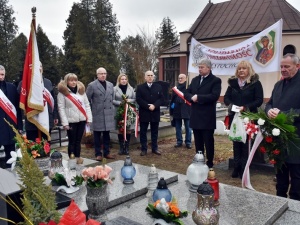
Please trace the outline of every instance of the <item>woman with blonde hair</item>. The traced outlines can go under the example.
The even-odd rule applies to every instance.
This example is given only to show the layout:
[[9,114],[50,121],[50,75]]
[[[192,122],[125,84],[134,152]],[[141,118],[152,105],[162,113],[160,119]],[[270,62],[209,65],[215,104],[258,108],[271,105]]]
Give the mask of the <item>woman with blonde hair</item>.
[[[235,75],[228,79],[228,87],[224,96],[224,103],[228,106],[229,118],[229,126],[230,126],[234,117],[235,113],[231,110],[233,105],[240,107],[240,111],[244,111],[257,112],[257,108],[261,106],[263,102],[263,88],[259,80],[259,76],[255,72],[250,62],[246,61],[241,61],[237,66],[236,70]],[[234,163],[234,169],[232,175],[233,178],[242,177],[244,170],[248,157],[248,137],[246,143],[241,142],[233,141]]]
[[73,153],[77,160],[77,164],[82,164],[84,160],[80,157],[81,147],[81,141],[86,125],[89,125],[92,121],[92,117],[90,105],[85,92],[85,87],[83,83],[79,81],[76,74],[72,73],[68,73],[64,78],[58,85],[58,93],[57,97],[59,114],[60,115],[61,123],[67,132],[69,144],[68,145],[68,152],[69,158]]
[[[117,79],[117,82],[115,87],[114,88],[113,104],[114,104],[116,110],[116,114],[118,114],[118,108],[121,107],[121,104],[123,100],[123,96],[126,96],[126,102],[130,102],[135,104],[136,100],[136,98],[134,90],[130,85],[128,81],[128,76],[125,74],[120,74]],[[131,130],[127,128],[126,137],[126,142],[124,138],[124,134],[121,130],[125,128],[123,127],[120,128],[122,129],[118,129],[118,135],[119,146],[120,146],[118,154],[120,155],[125,154],[123,155],[128,155],[129,153],[129,145],[131,137]],[[116,121],[116,127],[118,128],[118,123],[121,121],[117,121],[117,118]]]

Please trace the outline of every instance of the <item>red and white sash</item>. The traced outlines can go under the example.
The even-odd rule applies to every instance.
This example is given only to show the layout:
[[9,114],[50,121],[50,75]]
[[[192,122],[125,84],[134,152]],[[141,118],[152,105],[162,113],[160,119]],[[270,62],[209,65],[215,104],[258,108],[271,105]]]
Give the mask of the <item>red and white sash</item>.
[[184,101],[187,105],[191,106],[191,103],[184,98],[184,94],[179,90],[178,89],[176,86],[171,89],[180,97],[180,98],[184,100]]
[[44,88],[43,91],[43,97],[46,102],[51,106],[52,112],[54,109],[54,100],[51,94],[48,90],[49,89]]
[[6,96],[3,92],[4,91],[0,90],[0,106],[3,110],[15,123],[16,125],[17,123],[17,115],[15,106],[11,103],[11,102]]
[[88,118],[85,107],[83,103],[78,97],[76,94],[72,93],[69,93],[71,94],[66,95],[67,98],[75,104],[75,105],[79,110],[85,117],[87,122],[88,122]]
[[135,120],[135,136],[137,139],[138,133],[138,129],[139,119],[139,115],[136,109],[128,104],[128,103],[125,104],[124,115],[124,129],[123,134],[125,142],[127,140],[126,137],[127,128],[126,130],[127,125],[127,121],[128,107],[130,107],[130,109],[134,112],[136,117]]

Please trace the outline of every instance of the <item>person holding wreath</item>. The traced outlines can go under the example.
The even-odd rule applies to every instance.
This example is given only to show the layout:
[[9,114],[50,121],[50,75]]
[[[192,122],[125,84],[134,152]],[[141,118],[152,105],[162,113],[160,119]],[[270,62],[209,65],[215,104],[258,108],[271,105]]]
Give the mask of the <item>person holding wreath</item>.
[[[92,121],[92,115],[90,105],[87,97],[85,93],[85,87],[83,83],[78,81],[77,75],[73,73],[68,73],[64,78],[58,85],[58,93],[57,97],[59,114],[60,115],[61,123],[67,132],[69,142],[68,147],[68,152],[69,158],[73,152],[77,160],[77,164],[82,164],[84,160],[80,157],[81,147],[81,140],[87,125],[89,125]],[[87,131],[88,133],[88,126]]]
[[[116,111],[116,127],[118,131],[119,150],[118,155],[129,155],[129,145],[131,137],[131,131],[130,127],[134,122],[135,116],[132,108],[131,107],[135,108],[135,104],[136,100],[134,89],[130,85],[128,81],[128,76],[125,74],[120,74],[117,79],[117,82],[114,88],[113,103],[115,107]],[[125,107],[128,103],[130,104],[127,110],[126,132],[124,132],[124,119]]]
[[[244,111],[248,110],[251,112],[257,112],[257,108],[261,106],[263,102],[263,88],[259,79],[259,75],[255,73],[255,72],[250,62],[246,61],[241,61],[237,66],[236,70],[235,75],[228,79],[228,87],[224,96],[224,103],[228,106],[229,122],[229,127],[230,127],[236,112],[232,111],[233,106],[237,106],[240,111]],[[247,162],[248,156],[248,138],[246,138],[246,143],[235,141],[233,141],[234,168],[232,174],[232,178],[242,177]]]

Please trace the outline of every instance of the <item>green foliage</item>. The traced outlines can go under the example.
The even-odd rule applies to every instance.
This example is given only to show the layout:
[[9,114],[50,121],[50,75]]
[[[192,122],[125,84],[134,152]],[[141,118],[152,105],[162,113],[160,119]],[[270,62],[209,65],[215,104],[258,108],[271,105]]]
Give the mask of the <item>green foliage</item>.
[[21,167],[17,167],[17,173],[18,173],[23,184],[19,184],[22,191],[22,196],[23,212],[26,217],[29,221],[23,222],[27,225],[31,225],[30,221],[35,225],[37,225],[41,222],[47,222],[51,220],[58,222],[60,218],[60,214],[56,211],[55,194],[51,189],[51,187],[46,185],[44,176],[42,171],[38,167],[33,158],[29,156],[27,152],[27,148],[26,144],[21,136],[15,128],[10,124],[16,135],[16,140],[21,148],[22,153],[22,157],[20,160]]
[[160,27],[156,32],[156,38],[158,39],[158,43],[159,55],[166,49],[179,43],[179,36],[177,33],[176,28],[174,25],[174,24],[169,17],[165,17],[161,23]]
[[67,20],[67,27],[64,33],[64,37],[65,43],[64,47],[66,59],[64,63],[66,72],[75,72],[83,83],[87,84],[95,79],[96,75],[96,69],[100,67],[105,67],[108,73],[107,80],[115,82],[119,73],[120,64],[117,55],[117,49],[120,37],[118,36],[119,27],[116,15],[112,13],[112,4],[107,0],[81,0],[81,3],[74,3]]
[[[51,184],[54,186],[59,186],[63,185],[68,186],[68,185],[65,178],[63,174],[57,173],[56,172],[53,178],[52,177]],[[81,185],[84,180],[83,179],[81,176],[75,176],[73,179],[75,183],[74,186]]]
[[1,9],[0,12],[0,52],[1,50],[0,59],[1,65],[2,65],[6,68],[10,67],[9,66],[9,54],[12,41],[13,40],[18,29],[17,25],[15,23],[14,11],[11,5],[8,5],[8,0],[0,0]]

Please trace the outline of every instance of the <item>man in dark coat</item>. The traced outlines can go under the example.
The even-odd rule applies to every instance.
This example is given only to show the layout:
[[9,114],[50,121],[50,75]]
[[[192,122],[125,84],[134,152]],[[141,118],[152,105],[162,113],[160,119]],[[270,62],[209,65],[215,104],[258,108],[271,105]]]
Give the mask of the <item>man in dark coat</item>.
[[206,163],[209,168],[213,168],[214,148],[214,131],[216,128],[216,103],[220,95],[221,89],[221,79],[213,75],[211,71],[211,61],[207,59],[202,59],[199,63],[199,76],[193,78],[185,94],[184,95],[186,99],[192,103],[192,109],[190,121],[190,127],[193,129],[196,152],[201,151],[204,153],[204,145],[205,145],[207,161]]
[[[283,79],[277,82],[274,87],[271,97],[266,105],[265,111],[269,118],[275,118],[280,113],[288,113],[292,108],[295,113],[300,114],[300,102],[298,98],[300,95],[300,71],[298,70],[299,62],[299,58],[294,54],[287,53],[281,61],[281,73]],[[276,175],[277,181],[276,188],[277,192],[277,196],[286,197],[289,189],[289,196],[291,199],[300,200],[300,156],[296,155],[290,156],[288,154],[285,163],[280,170],[278,170]],[[300,118],[299,116],[294,119],[294,126],[296,126],[298,136],[300,136]]]
[[136,101],[139,106],[140,128],[140,132],[141,154],[139,155],[143,156],[147,154],[147,130],[150,122],[152,151],[154,154],[161,155],[161,153],[158,149],[157,138],[158,140],[158,130],[160,118],[160,107],[164,100],[162,92],[162,88],[159,84],[153,83],[154,75],[152,71],[147,71],[145,74],[145,78],[146,82],[142,84],[137,87],[136,97]]
[[[12,120],[10,116],[5,112],[1,106],[0,107],[0,125],[1,129],[0,142],[0,148],[3,144],[6,156],[6,161],[11,158],[10,152],[15,150],[15,142],[13,138],[15,137],[15,134],[12,129],[6,122],[4,118],[19,131],[22,131],[23,127],[22,122],[22,118],[21,111],[19,107],[19,95],[17,91],[17,88],[11,83],[5,81],[5,69],[1,64],[0,67],[0,89],[8,99],[14,106],[16,110],[17,115],[17,124]],[[6,164],[7,167],[10,167],[10,164]]]
[[[185,142],[186,148],[191,149],[191,138],[192,132],[190,126],[190,124],[191,106],[190,106],[184,102],[186,101],[184,100],[180,97],[173,91],[172,98],[170,104],[170,115],[172,116],[175,123],[177,144],[176,142],[175,148],[182,147],[183,142],[182,133],[182,120],[184,121],[185,129]],[[179,74],[178,79],[178,83],[177,88],[180,92],[184,93],[186,90],[186,84],[187,76],[184,74]]]
[[[54,108],[53,110],[49,103],[47,103],[48,105],[49,125],[49,134],[51,134],[51,131],[54,126],[58,124],[58,113],[56,97],[54,93],[54,91],[52,83],[50,80],[44,77],[43,78],[44,86],[51,94],[54,100]],[[33,124],[26,119],[26,116],[25,118],[25,124],[26,136],[28,140],[30,140],[34,141],[39,137],[38,132],[38,128]],[[22,82],[22,80],[19,84],[17,89],[19,93],[21,92]],[[43,133],[41,133],[41,137],[46,140],[49,138]],[[40,64],[40,68],[41,76],[43,73],[43,67],[41,62]]]

